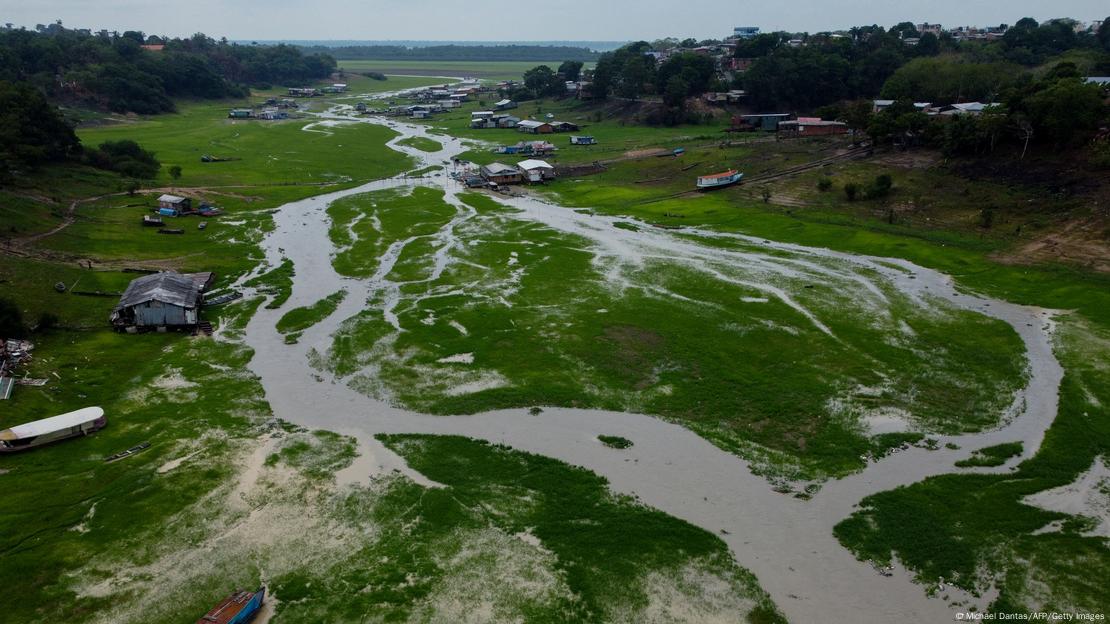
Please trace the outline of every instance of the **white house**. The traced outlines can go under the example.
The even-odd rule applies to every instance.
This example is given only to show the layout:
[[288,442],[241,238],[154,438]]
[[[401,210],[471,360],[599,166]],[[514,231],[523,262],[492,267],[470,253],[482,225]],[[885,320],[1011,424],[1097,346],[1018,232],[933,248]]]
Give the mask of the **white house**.
[[555,171],[554,167],[545,161],[536,159],[530,159],[520,162],[517,166],[526,181],[536,183],[555,178]]

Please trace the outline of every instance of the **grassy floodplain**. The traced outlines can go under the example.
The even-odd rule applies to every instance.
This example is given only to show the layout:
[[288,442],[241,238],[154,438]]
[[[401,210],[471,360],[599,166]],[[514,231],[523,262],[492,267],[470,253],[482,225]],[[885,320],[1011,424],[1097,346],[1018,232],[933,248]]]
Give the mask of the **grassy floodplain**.
[[559,63],[527,61],[494,61],[482,62],[460,61],[362,60],[340,60],[339,65],[340,69],[350,72],[370,71],[383,73],[389,75],[391,80],[412,76],[454,77],[459,78],[473,77],[491,80],[519,80],[524,72],[539,65],[547,65],[555,69]]
[[[843,474],[860,468],[867,458],[910,440],[912,434],[869,437],[858,421],[870,414],[896,413],[920,427],[947,432],[973,431],[993,425],[1024,378],[1020,343],[1010,327],[969,312],[944,309],[921,311],[891,291],[857,314],[844,311],[862,303],[849,285],[832,276],[782,275],[775,282],[797,300],[803,312],[752,285],[728,281],[726,274],[739,268],[722,266],[716,279],[674,262],[599,257],[589,242],[516,217],[513,211],[476,193],[462,196],[476,216],[446,232],[458,210],[442,201],[441,191],[417,187],[410,193],[387,191],[348,198],[330,206],[336,268],[343,275],[365,277],[379,272],[384,249],[401,244],[403,249],[386,277],[397,284],[403,301],[394,310],[404,331],[395,332],[380,311],[371,309],[346,322],[320,363],[373,395],[384,384],[388,395],[415,409],[447,414],[536,405],[591,407],[658,414],[683,423],[728,449],[753,457],[753,442],[775,453],[764,470],[785,470],[776,462],[788,462],[793,477]],[[450,251],[457,260],[439,275],[431,272],[446,236],[459,238]],[[804,311],[814,311],[829,328],[814,326]],[[358,373],[371,365],[373,380]]]
[[[341,125],[316,134],[302,129],[309,121],[231,123],[226,120],[227,105],[181,104],[182,113],[81,130],[85,142],[130,138],[185,169],[180,181],[161,177],[132,197],[120,178],[78,167],[47,171],[12,191],[26,209],[10,235],[44,232],[58,225],[72,200],[100,197],[76,204],[73,224],[25,247],[26,255],[0,255],[0,278],[30,320],[46,311],[58,315],[61,328],[33,336],[37,349],[29,375],[51,379],[47,386],[19,388],[0,416],[3,427],[89,405],[104,406],[111,424],[93,436],[2,459],[0,481],[14,493],[1,507],[0,582],[21,600],[6,607],[6,616],[28,622],[191,622],[234,587],[269,583],[279,607],[271,622],[421,617],[436,613],[464,614],[497,603],[497,617],[538,621],[605,621],[613,615],[679,607],[705,618],[744,617],[756,622],[782,621],[772,603],[714,535],[610,493],[603,479],[559,462],[454,438],[390,439],[389,444],[449,489],[425,488],[395,475],[368,486],[353,486],[336,478],[357,453],[351,440],[329,432],[307,432],[272,419],[258,382],[245,368],[251,352],[235,342],[262,299],[248,299],[205,313],[222,331],[222,341],[171,334],[124,335],[104,328],[115,297],[84,297],[52,291],[57,280],[79,290],[120,292],[134,275],[121,270],[131,266],[216,271],[218,290],[263,262],[256,244],[272,225],[268,213],[280,204],[410,169],[409,160],[383,148],[392,132],[368,126]],[[196,217],[169,220],[186,231],[180,236],[160,235],[138,224],[162,188],[217,204],[226,212],[198,231]],[[296,268],[287,259],[248,282],[274,295],[269,305],[278,307],[288,298]],[[327,300],[284,319],[293,331],[314,322],[334,302]],[[105,463],[103,457],[146,441],[149,449],[119,462]],[[201,165],[200,153],[242,156],[242,160]],[[357,581],[369,590],[353,602],[342,588]],[[625,538],[602,552],[595,545],[616,534]],[[486,511],[503,507],[516,513],[512,518]],[[685,574],[706,582],[673,584]],[[460,480],[459,464],[467,465],[472,478]],[[372,260],[352,257],[353,268]],[[404,213],[395,228],[410,227]]]

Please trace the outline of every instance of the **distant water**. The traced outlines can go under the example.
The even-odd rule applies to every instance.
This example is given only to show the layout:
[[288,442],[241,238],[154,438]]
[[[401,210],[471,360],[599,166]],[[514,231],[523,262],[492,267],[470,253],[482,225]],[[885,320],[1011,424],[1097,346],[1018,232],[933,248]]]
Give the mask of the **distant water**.
[[502,46],[515,45],[548,46],[554,47],[563,46],[587,48],[595,51],[602,52],[614,50],[627,43],[626,41],[571,41],[567,40],[539,41],[468,41],[426,40],[260,40],[239,40],[237,43],[245,43],[274,44],[283,43],[300,46],[317,46],[332,47],[355,46],[400,46],[416,48],[447,45],[470,46]]

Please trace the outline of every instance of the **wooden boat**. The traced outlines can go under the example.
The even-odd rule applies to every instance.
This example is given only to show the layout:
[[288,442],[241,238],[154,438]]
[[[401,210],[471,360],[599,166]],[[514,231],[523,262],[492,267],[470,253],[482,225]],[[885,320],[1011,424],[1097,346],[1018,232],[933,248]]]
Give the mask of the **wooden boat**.
[[110,463],[130,456],[138,453],[150,447],[152,443],[148,442],[143,442],[124,451],[117,453],[105,458],[105,462]]
[[88,435],[104,427],[108,422],[101,407],[89,407],[64,414],[16,426],[0,432],[0,452],[15,452],[82,435]]
[[713,189],[726,187],[740,182],[744,174],[734,169],[725,172],[704,176],[697,177],[697,190],[702,191],[713,190]]
[[158,234],[162,234],[177,235],[184,234],[184,230],[177,228],[163,228],[158,230]]
[[251,621],[261,608],[264,600],[265,585],[253,592],[238,590],[232,593],[204,616],[197,620],[197,624],[245,624]]

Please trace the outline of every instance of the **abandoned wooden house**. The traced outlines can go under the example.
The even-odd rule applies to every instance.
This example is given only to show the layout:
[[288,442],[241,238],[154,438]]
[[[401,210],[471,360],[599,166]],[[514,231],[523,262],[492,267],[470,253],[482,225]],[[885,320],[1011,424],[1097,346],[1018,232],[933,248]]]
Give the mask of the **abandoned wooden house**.
[[118,331],[134,332],[151,330],[162,331],[173,329],[193,329],[199,324],[199,309],[203,301],[203,294],[212,284],[214,277],[211,272],[188,274],[181,274],[174,272],[161,272],[140,277],[130,283],[108,319]]
[[783,121],[778,124],[779,135],[783,138],[800,138],[847,134],[850,130],[845,122],[827,121],[816,118],[802,118],[791,121]]

